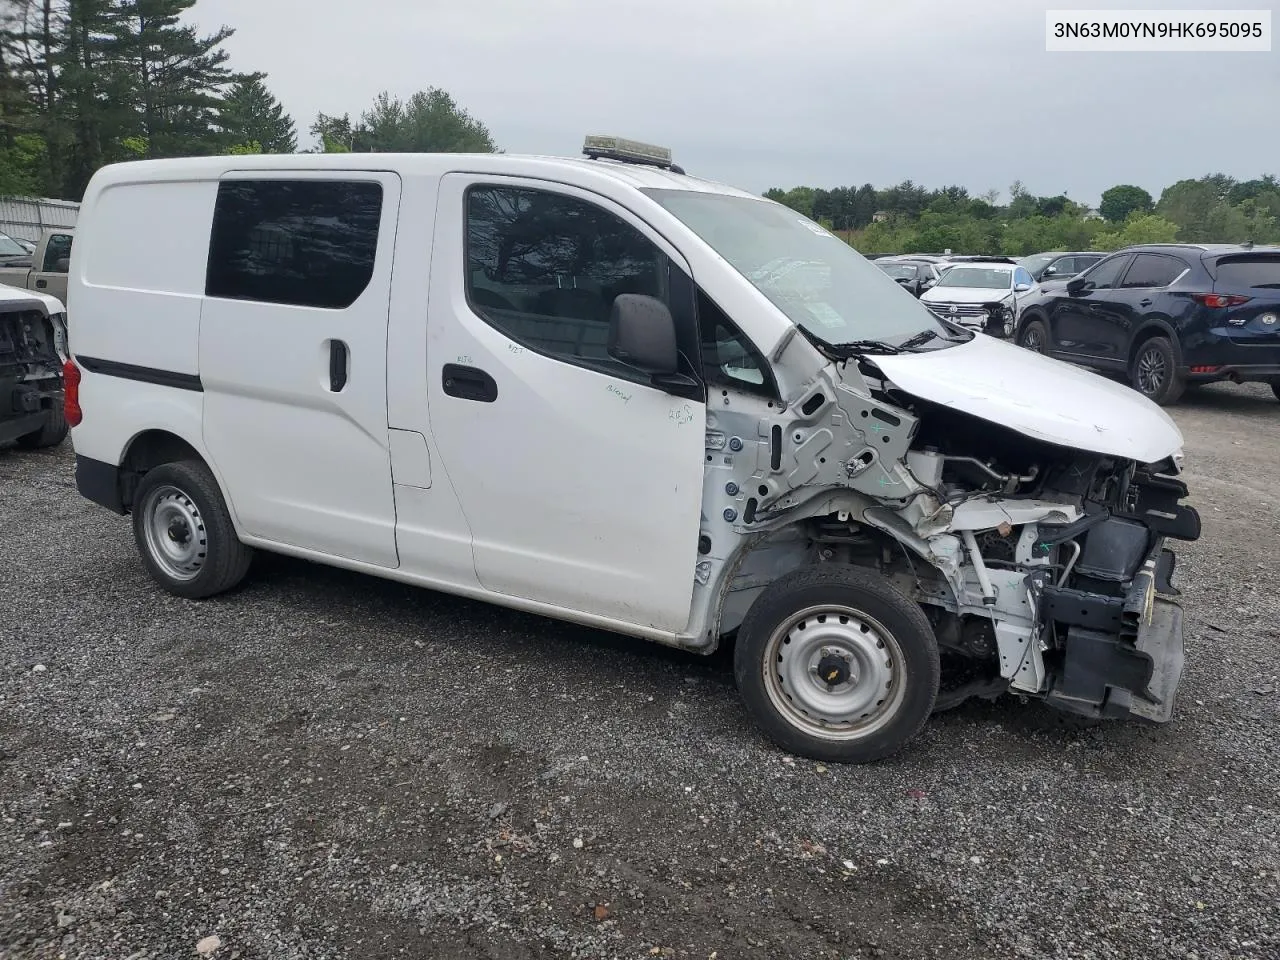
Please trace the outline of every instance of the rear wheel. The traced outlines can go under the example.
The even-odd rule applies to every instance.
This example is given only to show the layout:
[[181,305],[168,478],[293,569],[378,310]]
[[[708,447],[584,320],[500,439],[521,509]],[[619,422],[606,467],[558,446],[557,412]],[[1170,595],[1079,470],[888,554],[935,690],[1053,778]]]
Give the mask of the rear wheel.
[[253,551],[239,541],[224,500],[209,468],[200,461],[190,460],[158,466],[145,474],[135,494],[132,513],[135,538],[141,557],[151,576],[170,593],[189,599],[207,598],[235,587],[248,571]]
[[1025,325],[1019,335],[1017,342],[1019,346],[1037,353],[1047,353],[1049,341],[1048,331],[1044,323],[1039,320],[1032,320]]
[[1164,337],[1155,337],[1140,344],[1133,358],[1130,373],[1131,385],[1139,392],[1159,405],[1171,405],[1179,400],[1186,388],[1185,378],[1179,373],[1172,342]]
[[901,750],[923,727],[933,709],[939,686],[939,654],[932,628],[917,604],[875,573],[849,566],[833,565],[802,569],[778,579],[762,592],[748,612],[739,631],[735,652],[735,680],[754,722],[781,748],[797,755],[834,762],[865,763],[883,759]]
[[67,436],[69,429],[61,406],[55,406],[46,410],[44,424],[40,429],[22,437],[17,440],[17,445],[27,449],[34,449],[54,447],[60,445]]

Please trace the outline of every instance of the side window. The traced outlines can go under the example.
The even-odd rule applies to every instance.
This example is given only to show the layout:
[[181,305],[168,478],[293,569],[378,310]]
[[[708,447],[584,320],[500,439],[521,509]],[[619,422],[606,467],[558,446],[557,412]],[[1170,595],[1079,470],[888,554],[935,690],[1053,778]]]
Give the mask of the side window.
[[1028,286],[1033,285],[1034,281],[1030,274],[1023,268],[1020,267],[1015,270],[1014,279],[1015,285],[1024,284]]
[[224,181],[219,187],[213,223],[206,284],[206,296],[329,309],[350,308],[369,284],[374,269],[382,207],[382,186],[377,182],[322,180]]
[[1052,262],[1051,266],[1054,272],[1049,276],[1068,276],[1076,273],[1075,259],[1070,257],[1063,257]]
[[727,386],[772,398],[777,395],[770,368],[764,358],[716,304],[699,289],[697,296],[698,318],[702,341],[702,369],[704,379],[709,386]]
[[1124,268],[1131,258],[1128,254],[1107,258],[1090,270],[1084,278],[1089,288],[1096,289],[1111,289],[1116,285]]
[[669,304],[669,259],[637,229],[594,203],[554,192],[525,188],[480,185],[469,188],[466,201],[467,295],[475,312],[507,337],[538,352],[627,379],[648,382],[642,373],[608,355],[609,322],[614,299],[621,293],[649,295]]
[[1139,254],[1127,272],[1121,285],[1124,288],[1157,288],[1167,286],[1186,268],[1184,263],[1168,256],[1149,254]]
[[73,240],[73,236],[68,234],[53,234],[49,238],[40,272],[53,273],[67,273],[67,263],[59,263],[70,259]]

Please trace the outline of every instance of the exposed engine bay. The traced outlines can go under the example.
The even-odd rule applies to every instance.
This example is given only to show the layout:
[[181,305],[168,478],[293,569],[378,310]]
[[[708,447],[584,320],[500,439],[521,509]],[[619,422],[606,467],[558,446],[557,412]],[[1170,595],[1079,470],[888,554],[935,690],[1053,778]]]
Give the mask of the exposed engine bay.
[[1168,539],[1195,540],[1201,534],[1198,514],[1180,502],[1188,495],[1175,455],[1155,464],[1059,446],[901,390],[878,369],[874,356],[835,360],[784,406],[725,395],[724,410],[709,406],[703,528],[696,580],[709,606],[720,593],[720,620],[709,639],[731,634],[763,587],[785,572],[807,564],[840,563],[874,569],[921,605],[933,626],[943,663],[943,681],[935,709],[953,707],[970,697],[1015,692],[1090,718],[1135,715],[1161,722],[1169,720],[1182,667],[1181,610],[1171,581],[1176,560]]
[[62,366],[66,332],[60,317],[50,318],[41,307],[23,303],[0,304],[0,441],[6,442],[20,438],[40,429],[44,422],[45,412],[62,402]]

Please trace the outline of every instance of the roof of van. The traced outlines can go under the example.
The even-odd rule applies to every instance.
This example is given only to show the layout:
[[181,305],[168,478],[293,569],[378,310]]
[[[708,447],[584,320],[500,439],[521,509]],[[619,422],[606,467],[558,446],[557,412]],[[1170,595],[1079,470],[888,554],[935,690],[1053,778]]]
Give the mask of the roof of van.
[[763,198],[731,186],[653,166],[616,160],[509,154],[423,153],[337,153],[329,154],[293,154],[235,155],[135,161],[103,166],[93,178],[99,184],[168,180],[175,177],[198,179],[219,177],[231,171],[319,171],[323,170],[380,171],[436,176],[452,172],[541,176],[554,172],[579,174],[574,179],[605,177],[636,189],[663,188],[730,195],[759,200]]

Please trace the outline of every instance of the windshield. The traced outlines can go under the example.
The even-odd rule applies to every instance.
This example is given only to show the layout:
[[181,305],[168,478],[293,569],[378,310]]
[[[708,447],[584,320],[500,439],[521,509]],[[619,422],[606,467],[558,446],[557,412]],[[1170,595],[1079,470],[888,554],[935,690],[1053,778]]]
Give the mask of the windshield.
[[1038,270],[1046,266],[1057,257],[1057,254],[1039,254],[1025,257],[1017,260],[1017,264],[1033,274]]
[[909,338],[925,331],[941,335],[947,330],[915,297],[842,240],[809,219],[777,203],[750,198],[672,189],[647,189],[643,191],[698,235],[796,324],[828,344],[843,344],[858,341]]
[[12,238],[4,234],[0,234],[0,256],[29,256],[30,252],[24,247]]
[[990,289],[1008,289],[1012,287],[1012,269],[985,268],[966,266],[956,266],[944,274],[936,286]]
[[907,264],[891,263],[887,263],[880,261],[875,261],[876,265],[889,276],[895,279],[914,279],[916,270],[914,266]]

